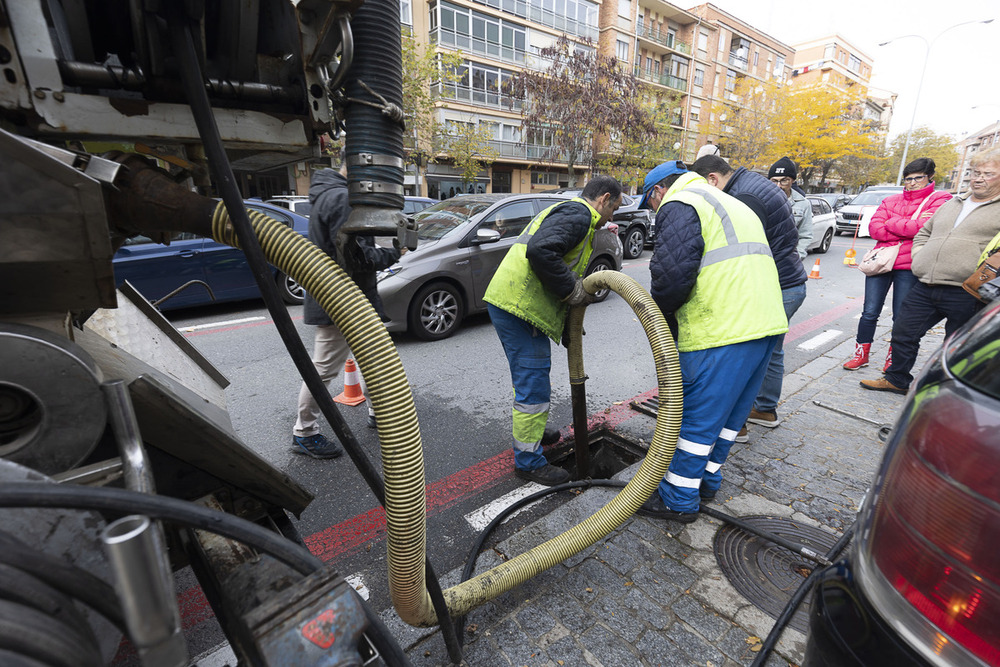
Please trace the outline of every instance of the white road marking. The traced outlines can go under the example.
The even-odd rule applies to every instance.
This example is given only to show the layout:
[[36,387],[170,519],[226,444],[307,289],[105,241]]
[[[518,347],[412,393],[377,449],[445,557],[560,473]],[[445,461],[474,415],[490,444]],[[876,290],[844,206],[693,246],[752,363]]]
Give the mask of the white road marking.
[[345,577],[345,581],[355,589],[365,601],[369,600],[370,591],[366,585],[365,586],[363,575],[359,573]]
[[807,340],[797,346],[798,349],[803,350],[813,350],[833,340],[842,335],[842,332],[838,330],[827,330],[822,333]]
[[229,326],[250,322],[261,321],[265,320],[266,318],[262,316],[254,316],[240,319],[209,323],[180,328],[178,330],[182,332],[190,332],[198,330],[205,329]]
[[[542,490],[544,487],[538,484],[530,482],[496,499],[490,503],[468,514],[464,518],[475,531],[481,531],[497,516],[504,510],[519,500]],[[523,509],[511,515],[508,519],[520,513]]]

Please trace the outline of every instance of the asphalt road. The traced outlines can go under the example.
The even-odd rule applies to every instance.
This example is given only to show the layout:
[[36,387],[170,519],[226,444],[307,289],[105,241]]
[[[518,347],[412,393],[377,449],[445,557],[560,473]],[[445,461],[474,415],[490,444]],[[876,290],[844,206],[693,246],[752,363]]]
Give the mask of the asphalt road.
[[[345,575],[358,575],[370,592],[370,602],[379,612],[391,605],[386,590],[384,519],[375,499],[347,457],[332,461],[317,461],[291,452],[291,432],[300,381],[260,301],[170,313],[171,322],[186,335],[233,383],[226,393],[234,427],[249,446],[317,494],[297,525],[312,550]],[[421,425],[428,496],[428,553],[439,576],[463,564],[475,534],[464,516],[523,485],[510,473],[510,380],[501,346],[486,315],[470,316],[454,337],[438,342],[422,342],[406,334],[393,335],[414,396]],[[589,307],[585,321],[584,355],[587,373],[588,412],[593,415],[627,409],[628,400],[656,388],[655,374],[649,345],[633,312],[621,298],[612,294],[606,302]],[[851,238],[837,236],[827,255],[811,255],[803,262],[809,271],[819,257],[821,279],[808,281],[806,301],[792,321],[785,348],[786,373],[794,371],[855,334],[863,299],[863,274],[843,264],[844,251],[851,246]],[[550,423],[568,432],[572,419],[565,349],[553,345],[553,393]],[[378,465],[379,455],[376,433],[366,427],[366,408],[344,406],[341,411],[366,453]],[[216,626],[201,615],[187,623],[193,656],[222,640]],[[649,249],[637,259],[627,261],[622,271],[649,289]],[[510,521],[497,533],[498,540],[552,507],[544,503]],[[301,323],[301,306],[289,310],[310,350],[313,331]],[[875,244],[870,238],[857,241],[858,257]],[[876,345],[876,356],[884,353],[884,346]],[[343,389],[338,378],[333,394]],[[192,585],[185,577],[180,587]]]

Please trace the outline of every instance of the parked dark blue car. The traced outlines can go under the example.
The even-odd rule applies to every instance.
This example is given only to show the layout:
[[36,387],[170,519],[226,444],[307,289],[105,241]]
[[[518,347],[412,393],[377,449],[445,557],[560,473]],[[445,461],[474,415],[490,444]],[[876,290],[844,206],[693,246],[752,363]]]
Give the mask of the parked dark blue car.
[[[116,253],[113,262],[116,283],[120,284],[127,280],[144,296],[162,310],[174,309],[213,303],[260,298],[260,293],[243,252],[209,239],[184,234],[167,245],[159,244],[144,236],[131,237]],[[247,201],[247,207],[265,214],[287,225],[304,236],[308,234],[308,219],[283,208],[259,202]],[[304,292],[294,280],[272,267],[273,276],[283,300],[289,304],[302,304]],[[209,286],[211,294],[204,284],[193,283],[161,302],[157,302],[192,281],[201,281]]]

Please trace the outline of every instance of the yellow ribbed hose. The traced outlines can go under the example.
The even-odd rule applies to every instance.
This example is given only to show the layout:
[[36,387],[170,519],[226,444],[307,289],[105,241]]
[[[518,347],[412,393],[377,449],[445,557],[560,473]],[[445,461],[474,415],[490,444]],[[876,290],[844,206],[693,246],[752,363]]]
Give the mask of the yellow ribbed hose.
[[[269,262],[298,282],[321,305],[344,335],[364,375],[377,420],[384,475],[388,540],[389,589],[396,611],[405,622],[420,628],[439,623],[426,588],[424,564],[426,543],[424,471],[420,431],[411,391],[400,359],[386,329],[363,293],[329,256],[290,228],[256,211],[248,210],[250,221]],[[651,342],[660,393],[660,408],[650,450],[633,479],[610,503],[577,527],[475,578],[443,592],[452,616],[460,616],[596,542],[627,519],[649,497],[668,468],[678,437],[682,405],[681,382],[676,350],[664,319],[647,293],[633,280],[617,272],[603,270],[585,279],[584,285],[590,292],[606,286],[621,295],[634,309]],[[221,202],[213,215],[212,236],[218,242],[240,247],[224,206]],[[571,310],[571,365],[582,373],[581,332],[583,308]]]

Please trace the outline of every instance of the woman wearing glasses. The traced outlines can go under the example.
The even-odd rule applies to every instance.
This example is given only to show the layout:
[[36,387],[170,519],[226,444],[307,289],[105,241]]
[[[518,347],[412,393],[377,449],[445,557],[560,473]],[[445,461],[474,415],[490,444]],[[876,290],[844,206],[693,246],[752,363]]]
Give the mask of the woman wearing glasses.
[[[911,251],[914,236],[943,203],[952,198],[950,193],[934,190],[935,162],[929,158],[919,158],[906,165],[903,172],[904,192],[885,198],[870,220],[869,233],[877,242],[875,248],[899,245],[898,254],[890,271],[866,277],[863,312],[859,322],[854,356],[843,364],[843,368],[853,371],[868,365],[870,347],[873,341],[878,318],[890,287],[894,287],[892,312],[894,321],[907,294],[917,279],[911,271]],[[892,350],[890,345],[883,370],[890,366]]]

